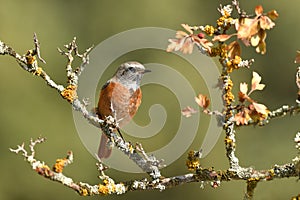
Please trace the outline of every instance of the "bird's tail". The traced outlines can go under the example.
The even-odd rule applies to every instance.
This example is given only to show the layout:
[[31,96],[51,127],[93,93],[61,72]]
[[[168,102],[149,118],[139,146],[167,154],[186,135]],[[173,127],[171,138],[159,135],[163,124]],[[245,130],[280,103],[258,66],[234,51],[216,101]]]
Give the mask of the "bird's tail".
[[112,150],[112,148],[108,146],[108,137],[104,134],[102,133],[99,146],[98,151],[98,157],[101,159],[106,159],[110,157]]

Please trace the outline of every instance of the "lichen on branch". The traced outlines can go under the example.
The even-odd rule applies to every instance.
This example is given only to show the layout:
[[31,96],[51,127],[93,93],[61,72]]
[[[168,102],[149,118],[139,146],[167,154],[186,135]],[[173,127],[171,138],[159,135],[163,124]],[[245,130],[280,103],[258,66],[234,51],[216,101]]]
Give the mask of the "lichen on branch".
[[[65,158],[58,158],[51,168],[44,162],[36,158],[35,145],[45,142],[44,138],[31,139],[28,151],[23,144],[14,149],[10,149],[13,153],[21,154],[25,159],[38,174],[50,180],[55,181],[74,190],[83,196],[115,194],[122,194],[129,191],[142,190],[163,190],[187,183],[200,182],[201,186],[209,185],[214,188],[219,187],[223,181],[243,180],[246,184],[245,200],[253,198],[255,189],[259,182],[291,177],[299,178],[300,172],[300,158],[296,155],[289,163],[281,164],[274,164],[270,169],[257,170],[252,167],[246,167],[240,166],[239,159],[235,152],[237,151],[236,138],[237,127],[253,125],[266,125],[272,119],[285,116],[289,113],[294,115],[299,113],[300,107],[300,66],[296,71],[297,96],[295,105],[284,105],[275,110],[270,110],[263,103],[259,103],[250,95],[254,92],[263,90],[265,86],[261,81],[262,77],[254,71],[250,88],[246,82],[240,83],[240,90],[238,94],[234,94],[233,89],[234,81],[231,77],[232,73],[239,69],[249,70],[255,59],[244,59],[241,50],[241,45],[248,47],[254,47],[256,52],[262,55],[266,53],[266,37],[268,32],[275,27],[275,21],[278,17],[278,13],[274,10],[265,13],[261,5],[256,6],[253,14],[248,14],[241,9],[238,1],[234,0],[228,5],[218,7],[220,16],[213,25],[208,24],[191,26],[187,24],[182,24],[184,31],[178,31],[173,39],[169,39],[170,44],[167,48],[167,52],[178,51],[189,54],[196,49],[206,56],[218,58],[221,65],[221,76],[216,78],[222,91],[223,110],[210,111],[210,100],[205,94],[200,94],[194,99],[205,114],[219,116],[224,130],[224,145],[229,164],[228,168],[217,170],[212,167],[204,167],[201,163],[201,150],[190,151],[187,158],[186,164],[188,172],[186,174],[169,177],[161,174],[160,168],[164,167],[163,160],[147,154],[141,143],[133,144],[126,141],[114,132],[118,125],[113,116],[109,116],[103,120],[99,119],[96,114],[88,109],[85,100],[81,100],[77,93],[80,75],[88,65],[89,57],[92,47],[80,54],[75,38],[63,48],[58,48],[59,53],[67,59],[66,68],[66,84],[58,84],[48,75],[40,64],[45,65],[45,61],[41,56],[41,48],[36,33],[33,38],[34,48],[29,50],[23,55],[19,54],[10,46],[0,40],[0,55],[7,55],[13,57],[22,69],[42,79],[52,88],[77,111],[92,125],[102,130],[118,150],[123,153],[147,174],[142,180],[127,180],[118,182],[104,172],[109,169],[100,160],[97,164],[100,180],[98,184],[91,184],[74,180],[64,174],[64,169],[75,161],[71,150]],[[187,118],[198,111],[189,106],[181,111]],[[295,137],[296,148],[300,152],[300,132]],[[79,67],[73,68],[74,59],[80,59],[81,63]],[[300,55],[298,51],[295,62],[300,63]]]

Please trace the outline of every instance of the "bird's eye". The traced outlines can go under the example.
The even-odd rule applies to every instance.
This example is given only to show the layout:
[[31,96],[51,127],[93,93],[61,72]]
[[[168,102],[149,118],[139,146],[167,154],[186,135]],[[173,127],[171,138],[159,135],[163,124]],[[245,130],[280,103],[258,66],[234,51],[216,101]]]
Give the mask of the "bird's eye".
[[128,67],[129,71],[134,72],[137,70],[133,67],[129,67],[129,69]]

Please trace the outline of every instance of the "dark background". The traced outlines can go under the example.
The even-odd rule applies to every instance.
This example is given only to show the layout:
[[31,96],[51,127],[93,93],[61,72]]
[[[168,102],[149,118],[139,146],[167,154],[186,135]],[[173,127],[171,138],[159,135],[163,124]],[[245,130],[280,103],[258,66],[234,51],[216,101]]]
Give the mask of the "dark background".
[[[65,83],[65,59],[59,55],[56,49],[71,41],[75,35],[78,39],[78,45],[82,49],[98,43],[115,34],[129,29],[148,26],[169,28],[174,30],[181,29],[180,24],[185,23],[196,25],[214,24],[219,15],[216,9],[220,3],[225,4],[230,1],[180,0],[148,1],[144,0],[136,1],[132,0],[120,1],[37,1],[29,0],[24,2],[18,1],[8,1],[0,0],[0,39],[14,47],[20,53],[25,52],[33,46],[32,40],[33,32],[37,33],[42,46],[42,55],[47,61],[47,65],[42,65],[56,82]],[[0,173],[0,199],[14,200],[21,199],[26,200],[45,199],[83,199],[73,191],[58,184],[42,178],[30,169],[29,165],[23,161],[22,157],[9,152],[9,148],[28,141],[41,135],[47,137],[47,143],[37,146],[37,157],[51,165],[56,158],[63,157],[68,150],[73,150],[75,157],[75,163],[66,168],[64,172],[75,180],[97,184],[99,180],[95,165],[96,161],[81,143],[74,125],[71,107],[53,90],[48,87],[39,79],[21,70],[14,60],[7,56],[1,56],[0,61],[0,112],[1,127],[0,154],[1,158]],[[267,105],[270,109],[274,109],[284,104],[294,104],[296,90],[295,77],[296,66],[293,62],[296,52],[300,47],[298,38],[300,34],[298,14],[300,7],[298,0],[282,1],[262,1],[254,0],[250,1],[240,0],[242,8],[251,13],[256,5],[262,4],[265,11],[276,9],[280,16],[276,23],[276,27],[268,33],[267,42],[267,54],[263,56],[255,54],[254,48],[244,49],[243,54],[245,58],[255,58],[255,62],[251,70],[240,70],[233,73],[236,91],[240,81],[250,82],[252,70],[256,71],[262,75],[263,81],[267,86],[264,91],[255,93],[253,97]],[[293,139],[299,128],[299,116],[293,117],[288,116],[283,119],[277,119],[273,121],[266,127],[252,127],[242,128],[237,132],[238,148],[237,152],[242,166],[252,166],[258,169],[266,169],[274,165],[289,162],[297,153],[294,147]],[[218,199],[222,198],[241,199],[246,188],[245,181],[233,181],[226,183],[222,183],[220,188],[214,189],[208,186],[201,190],[198,182],[162,191],[132,192],[121,196],[93,197],[86,197],[85,199],[184,199]],[[255,193],[257,199],[287,199],[299,193],[299,183],[294,178],[259,183]],[[217,169],[225,169],[229,166],[225,156],[222,136],[213,151],[202,162],[204,166],[213,166]],[[179,175],[187,172],[185,165],[185,155],[172,165],[162,171],[166,176]],[[108,173],[118,181],[144,177],[142,175],[126,174],[111,169]],[[140,53],[140,61],[152,61],[150,56],[145,53]],[[166,62],[166,57],[163,53],[155,57],[155,62]],[[108,72],[103,81],[112,75]],[[151,88],[147,93],[151,96]],[[181,108],[176,109],[178,115]],[[200,91],[201,87],[195,87]]]

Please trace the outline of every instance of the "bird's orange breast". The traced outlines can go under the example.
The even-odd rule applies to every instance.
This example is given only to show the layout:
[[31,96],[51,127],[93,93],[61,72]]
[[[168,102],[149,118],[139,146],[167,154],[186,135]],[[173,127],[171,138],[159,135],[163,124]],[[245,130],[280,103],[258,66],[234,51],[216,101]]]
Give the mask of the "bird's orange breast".
[[142,93],[140,88],[134,91],[129,89],[118,82],[114,82],[110,81],[102,88],[98,104],[98,114],[101,119],[103,119],[108,116],[114,116],[118,122],[120,127],[128,123],[133,117],[136,114],[137,110],[141,103]]

